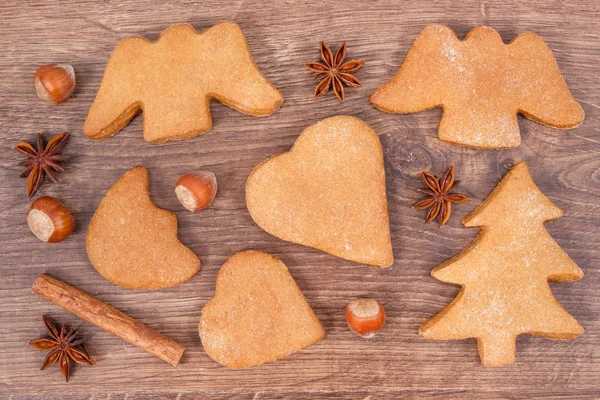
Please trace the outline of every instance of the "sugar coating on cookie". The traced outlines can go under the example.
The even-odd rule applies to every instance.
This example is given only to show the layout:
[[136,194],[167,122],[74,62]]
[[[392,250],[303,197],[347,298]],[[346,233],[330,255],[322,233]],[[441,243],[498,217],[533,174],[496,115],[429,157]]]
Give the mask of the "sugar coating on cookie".
[[230,257],[220,270],[217,278],[215,295],[203,309],[199,327],[199,331],[204,349],[212,359],[225,366],[233,368],[249,367],[280,359],[320,341],[324,334],[323,327],[309,305],[283,262],[268,254],[258,251],[243,251]]
[[200,270],[200,262],[197,256],[177,239],[177,218],[172,212],[158,208],[153,204],[148,191],[148,171],[143,167],[136,167],[125,173],[109,190],[93,216],[86,234],[86,247],[88,256],[95,269],[106,279],[123,287],[137,289],[155,289],[173,286],[191,279]]
[[378,136],[367,124],[357,118],[345,115],[328,118],[306,128],[298,138],[291,151],[272,157],[256,167],[249,177],[246,186],[246,201],[248,210],[256,223],[266,231],[284,240],[313,247],[336,256],[361,263],[384,267],[390,266],[393,262],[385,182],[385,172],[382,149]]
[[543,222],[552,220],[562,216],[562,211],[551,202],[539,189],[532,180],[525,163],[521,162],[514,166],[485,201],[463,221],[465,226],[483,226],[480,235],[471,245],[458,255],[435,268],[431,275],[440,281],[461,285],[462,289],[456,299],[438,314],[421,326],[420,334],[427,338],[441,340],[476,338],[482,363],[487,366],[505,365],[514,362],[516,351],[516,336],[526,334],[555,339],[572,339],[583,333],[583,328],[560,304],[553,295],[547,281],[566,282],[577,280],[583,276],[583,272],[552,238],[543,226]]
[[164,31],[155,42],[136,36],[121,40],[109,58],[100,88],[84,124],[84,132],[90,139],[104,139],[113,135],[125,126],[142,109],[144,138],[148,142],[157,143],[188,138],[208,131],[212,125],[209,102],[215,100],[244,113],[260,116],[269,114],[279,109],[283,101],[281,94],[260,72],[256,66],[241,28],[233,22],[224,22],[200,33],[188,24],[176,24]]
[[584,120],[584,111],[571,94],[562,76],[551,50],[539,36],[530,32],[519,34],[508,44],[504,44],[499,34],[490,27],[480,26],[470,31],[463,40],[459,40],[449,27],[441,25],[427,25],[414,43],[400,69],[392,79],[372,94],[371,101],[377,108],[387,112],[412,113],[439,107],[443,107],[443,115],[438,132],[440,139],[456,144],[479,148],[501,149],[518,146],[521,141],[517,116],[519,112],[528,118],[549,126],[559,128],[573,128]]

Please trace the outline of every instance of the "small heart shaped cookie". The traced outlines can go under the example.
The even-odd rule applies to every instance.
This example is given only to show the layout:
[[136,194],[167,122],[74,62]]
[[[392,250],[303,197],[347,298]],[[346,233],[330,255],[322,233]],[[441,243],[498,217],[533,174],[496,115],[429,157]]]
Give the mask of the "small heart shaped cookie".
[[148,171],[143,167],[136,167],[125,173],[109,190],[93,216],[86,234],[86,247],[89,259],[96,270],[106,279],[120,286],[135,289],[155,289],[173,286],[191,279],[200,270],[200,262],[197,256],[177,239],[177,218],[172,212],[156,207],[151,200],[148,189]]
[[247,207],[254,221],[263,229],[281,239],[319,249],[336,256],[361,263],[384,267],[390,266],[393,262],[386,194],[383,154],[378,136],[368,125],[359,119],[348,116],[337,116],[325,119],[305,129],[297,140],[291,151],[272,157],[256,167],[249,177],[246,186],[246,197]]
[[317,342],[324,336],[324,330],[283,262],[268,254],[258,251],[244,251],[233,255],[222,267],[217,277],[215,297],[203,308],[199,328],[200,337],[205,350],[212,359],[225,366],[233,368],[240,368],[253,366],[283,358]]

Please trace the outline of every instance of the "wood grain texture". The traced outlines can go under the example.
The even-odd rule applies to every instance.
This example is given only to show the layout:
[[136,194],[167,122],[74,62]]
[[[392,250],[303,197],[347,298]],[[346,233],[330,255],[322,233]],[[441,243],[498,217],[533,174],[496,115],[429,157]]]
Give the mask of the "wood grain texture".
[[[600,207],[598,200],[600,193],[600,6],[591,0],[549,1],[506,0],[502,2],[409,1],[267,1],[198,2],[120,1],[37,1],[1,2],[0,47],[0,115],[3,156],[0,160],[0,322],[0,397],[30,399],[67,398],[207,398],[211,399],[386,398],[599,398],[600,354]],[[431,268],[462,250],[476,237],[479,229],[466,229],[458,222],[484,199],[512,164],[525,159],[538,186],[566,215],[547,225],[548,231],[583,270],[586,277],[574,283],[551,285],[556,297],[587,331],[579,339],[564,342],[520,336],[516,364],[490,370],[479,363],[475,340],[440,342],[425,340],[417,334],[418,326],[452,300],[458,288],[431,278]],[[412,42],[426,23],[445,23],[463,35],[475,25],[491,25],[508,41],[519,32],[532,31],[546,39],[571,90],[587,112],[585,122],[574,130],[557,130],[520,118],[522,145],[507,151],[481,151],[450,145],[436,139],[441,110],[405,115],[384,114],[370,105],[367,97],[396,72]],[[270,117],[255,118],[212,103],[213,127],[209,133],[181,142],[153,145],[143,142],[141,116],[110,140],[92,142],[82,134],[83,121],[97,91],[108,56],[119,39],[136,34],[153,39],[170,24],[186,21],[201,30],[226,19],[240,23],[258,66],[286,98],[283,107]],[[254,166],[270,156],[289,149],[305,126],[338,113],[354,115],[369,123],[381,137],[386,165],[390,220],[396,261],[391,268],[381,269],[357,264],[275,238],[256,226],[245,209],[244,182]],[[327,331],[323,341],[286,359],[247,370],[228,370],[211,360],[203,350],[196,331],[201,309],[214,294],[216,276],[225,259],[245,248],[266,251],[284,261]],[[85,230],[105,192],[125,171],[139,164],[150,170],[151,195],[158,206],[177,212],[180,239],[202,259],[202,270],[188,283],[158,291],[134,291],[116,286],[103,279],[90,265],[85,250]],[[33,140],[35,133],[55,134],[67,130],[74,134],[66,151],[71,157],[58,185],[46,185],[40,194],[58,197],[72,212],[76,221],[75,233],[61,244],[47,245],[35,238],[26,226],[27,201],[25,180],[18,178],[20,155],[11,148],[20,140]],[[36,275],[46,272],[90,294],[189,347],[177,369],[33,295],[30,289]],[[44,355],[26,344],[44,333],[40,315],[46,313],[83,331],[97,367],[78,367],[67,385],[56,368],[38,371]],[[357,75],[364,86],[350,91],[342,104],[332,94],[313,100],[314,77],[302,64],[318,58],[318,43],[323,39],[333,48],[347,40],[349,57],[367,60]],[[422,224],[423,213],[409,209],[419,197],[419,170],[441,171],[454,162],[462,191],[474,200],[454,207],[454,215],[445,228]],[[50,61],[73,64],[79,80],[73,98],[59,107],[38,101],[32,85],[35,68]],[[181,208],[172,189],[181,174],[200,169],[213,170],[219,181],[219,192],[212,207],[196,215]],[[370,342],[356,337],[345,326],[344,307],[359,295],[377,297],[388,311],[387,327]]]

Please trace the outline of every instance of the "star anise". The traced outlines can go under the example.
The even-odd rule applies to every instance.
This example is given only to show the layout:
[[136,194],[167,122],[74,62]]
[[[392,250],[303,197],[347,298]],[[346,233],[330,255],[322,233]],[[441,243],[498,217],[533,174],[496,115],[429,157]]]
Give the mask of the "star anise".
[[323,42],[321,42],[320,49],[320,55],[323,63],[317,62],[309,62],[304,64],[308,69],[319,74],[316,78],[322,81],[317,85],[313,96],[316,98],[328,92],[332,86],[336,95],[340,100],[344,101],[344,91],[343,84],[353,87],[357,87],[361,85],[359,79],[349,73],[356,71],[364,65],[364,61],[360,60],[352,60],[344,62],[346,55],[346,43],[344,42],[337,50],[334,56],[328,46]]
[[94,366],[95,363],[88,354],[83,345],[83,338],[78,338],[78,332],[74,330],[68,330],[66,325],[62,325],[60,332],[55,324],[53,319],[45,315],[41,315],[46,328],[52,338],[43,338],[29,342],[29,344],[39,350],[50,351],[45,358],[41,368],[43,370],[53,365],[58,361],[60,369],[68,382],[70,377],[72,368],[71,361],[72,360],[78,363]]
[[29,199],[33,196],[42,185],[47,177],[54,183],[58,183],[55,173],[65,171],[58,163],[68,158],[60,154],[65,148],[70,133],[65,132],[51,138],[44,148],[44,139],[42,134],[38,133],[37,138],[37,150],[30,144],[26,142],[20,142],[14,147],[27,158],[19,164],[26,167],[21,173],[21,177],[28,176],[27,185]]
[[440,215],[439,221],[440,227],[444,225],[450,217],[451,213],[451,207],[452,203],[462,203],[471,199],[467,196],[462,194],[449,192],[460,182],[455,180],[454,169],[454,165],[450,165],[443,178],[439,179],[435,176],[425,171],[421,171],[423,178],[429,189],[418,190],[428,195],[428,197],[411,206],[416,209],[430,208],[426,218],[426,224]]

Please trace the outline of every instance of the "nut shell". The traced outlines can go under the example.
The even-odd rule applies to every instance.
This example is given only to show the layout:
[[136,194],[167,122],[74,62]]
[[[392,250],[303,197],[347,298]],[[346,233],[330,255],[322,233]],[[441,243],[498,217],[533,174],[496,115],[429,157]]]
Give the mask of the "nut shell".
[[52,243],[59,242],[67,238],[72,232],[74,228],[74,221],[70,211],[56,199],[48,196],[44,196],[34,201],[31,205],[27,215],[27,222],[30,229],[39,239],[45,242]]
[[209,206],[215,198],[217,190],[217,181],[215,176],[212,172],[204,171],[197,173],[189,173],[181,177],[176,184],[175,192],[181,204],[190,211],[195,212],[201,211]]
[[348,326],[352,332],[364,338],[371,338],[381,330],[385,324],[386,318],[386,313],[381,303],[374,299],[360,298],[349,303],[346,309],[346,318]]
[[48,64],[38,68],[34,77],[34,87],[39,98],[45,101],[57,104],[67,101],[71,96],[75,87],[75,73],[73,67],[67,64]]

